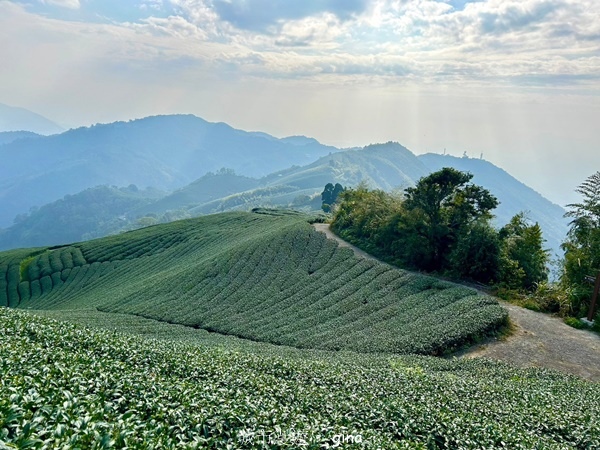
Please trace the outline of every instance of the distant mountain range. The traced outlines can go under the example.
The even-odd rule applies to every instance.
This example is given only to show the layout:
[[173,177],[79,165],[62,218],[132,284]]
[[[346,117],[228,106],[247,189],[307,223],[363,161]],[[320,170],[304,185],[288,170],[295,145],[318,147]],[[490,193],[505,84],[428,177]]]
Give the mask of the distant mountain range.
[[235,129],[224,123],[211,123],[191,115],[149,117],[144,119],[76,129],[55,136],[18,139],[0,146],[0,206],[0,227],[9,226],[16,215],[27,211],[34,206],[40,206],[97,185],[127,186],[133,184],[143,188],[151,186],[159,189],[172,190],[186,185],[210,171],[214,172],[225,167],[247,176],[258,177],[296,165],[305,165],[338,149],[325,146],[309,138],[278,139],[263,133],[251,133]]
[[265,206],[312,210],[320,209],[320,193],[328,182],[356,187],[362,181],[370,187],[388,191],[405,189],[427,174],[447,166],[474,173],[474,182],[489,189],[501,201],[496,213],[496,225],[504,225],[516,213],[526,210],[530,219],[540,223],[549,247],[556,252],[568,229],[563,210],[488,161],[431,154],[416,156],[401,144],[390,142],[345,151],[323,145],[308,136],[293,136],[280,139],[264,133],[237,130],[224,123],[211,123],[191,115],[153,117],[71,130],[58,135],[43,136],[30,132],[0,132],[0,226],[0,249],[39,245],[56,245],[104,235],[158,222],[211,213]]
[[0,103],[0,132],[27,131],[44,135],[50,135],[60,133],[66,130],[50,120],[38,114],[23,108],[15,107]]
[[[414,184],[419,178],[447,166],[474,173],[474,182],[484,186],[500,199],[500,206],[495,212],[497,226],[507,223],[513,215],[525,210],[531,220],[540,222],[549,247],[556,253],[568,229],[563,210],[488,161],[431,154],[416,156],[399,143],[369,145],[363,149],[331,152],[309,164],[291,167],[260,177],[253,177],[236,173],[233,169],[222,169],[209,172],[192,182],[167,194],[155,189],[141,190],[134,186],[123,188],[99,186],[51,203],[28,214],[21,214],[14,225],[0,232],[0,249],[29,246],[61,244],[105,235],[141,226],[180,218],[233,210],[246,210],[256,207],[282,207],[317,211],[321,204],[320,194],[327,183],[339,183],[345,186],[355,186],[364,181],[369,187],[387,190],[402,190]],[[299,137],[280,139],[261,133],[246,133],[224,128],[238,135],[238,139],[247,138],[253,143],[255,139],[280,145],[309,146],[316,153],[330,151],[309,138]],[[258,152],[252,164],[259,166],[262,158]],[[288,146],[279,150],[297,156]],[[81,146],[89,148],[97,144],[86,145],[83,140]],[[90,167],[87,162],[80,167]],[[282,144],[286,140],[294,143]]]

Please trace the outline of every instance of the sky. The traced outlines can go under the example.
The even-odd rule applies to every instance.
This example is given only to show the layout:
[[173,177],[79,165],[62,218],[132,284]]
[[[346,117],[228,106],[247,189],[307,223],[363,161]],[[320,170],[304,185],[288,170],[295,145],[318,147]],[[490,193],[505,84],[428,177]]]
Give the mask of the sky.
[[60,0],[0,0],[0,103],[26,108],[41,114],[68,128],[159,114],[192,113],[210,121],[222,121],[241,129],[266,132],[276,136],[307,135],[327,144],[348,147],[396,140],[417,154],[432,152],[483,158],[499,166],[561,206],[579,200],[574,188],[600,168],[600,1],[594,0]]

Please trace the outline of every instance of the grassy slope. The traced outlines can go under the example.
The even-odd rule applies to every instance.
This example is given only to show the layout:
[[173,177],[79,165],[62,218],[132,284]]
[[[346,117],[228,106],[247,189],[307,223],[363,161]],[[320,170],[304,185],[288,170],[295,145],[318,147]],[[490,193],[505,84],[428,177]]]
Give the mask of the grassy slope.
[[341,248],[311,227],[302,215],[272,215],[241,213],[227,213],[152,227],[121,235],[41,252],[32,258],[26,258],[26,252],[0,253],[0,265],[12,258],[6,273],[9,306],[39,309],[98,309],[105,312],[125,313],[209,330],[253,340],[304,348],[374,352],[439,354],[468,342],[497,327],[506,319],[506,313],[495,300],[470,289],[400,270],[372,261],[357,259],[351,250]]
[[[201,342],[145,339],[113,332],[89,329],[34,316],[25,312],[0,308],[0,441],[21,448],[299,448],[303,439],[311,449],[326,448],[349,436],[361,444],[344,444],[343,448],[482,448],[539,449],[596,448],[600,445],[600,391],[597,385],[545,370],[523,370],[484,360],[445,360],[428,357],[390,357],[349,354],[343,356],[256,344],[250,349],[229,338],[205,333]],[[143,320],[146,333],[172,326]],[[263,436],[272,443],[264,447]]]

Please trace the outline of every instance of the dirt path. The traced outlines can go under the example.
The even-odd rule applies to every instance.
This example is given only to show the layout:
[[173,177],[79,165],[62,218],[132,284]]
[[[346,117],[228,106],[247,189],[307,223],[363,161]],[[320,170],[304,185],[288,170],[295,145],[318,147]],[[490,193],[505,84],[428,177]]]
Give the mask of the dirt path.
[[[500,303],[508,310],[510,319],[515,328],[513,333],[509,337],[499,340],[494,340],[475,346],[457,356],[466,358],[487,357],[508,362],[523,367],[541,367],[554,369],[579,376],[589,380],[600,381],[600,335],[587,331],[577,330],[565,324],[558,318],[528,310],[505,302]],[[358,256],[371,259],[377,259],[340,238],[330,231],[328,224],[313,224],[316,230],[325,233],[328,238],[336,240],[339,245],[353,249]]]
[[313,225],[316,230],[324,233],[329,239],[336,240],[340,247],[345,247],[350,248],[354,251],[356,255],[366,259],[371,259],[380,262],[377,258],[369,254],[355,246],[344,240],[332,232],[329,227],[329,224],[323,223],[315,223]]

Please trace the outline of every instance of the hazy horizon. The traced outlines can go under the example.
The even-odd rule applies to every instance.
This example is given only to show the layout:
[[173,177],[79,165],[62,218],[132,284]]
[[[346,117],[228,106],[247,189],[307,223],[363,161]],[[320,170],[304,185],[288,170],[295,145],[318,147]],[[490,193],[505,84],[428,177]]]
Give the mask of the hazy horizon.
[[0,71],[0,102],[34,111],[68,128],[162,114],[191,113],[213,122],[225,122],[239,129],[266,132],[275,136],[305,135],[338,147],[363,146],[375,142],[398,141],[416,154],[431,152],[480,157],[490,161],[560,205],[579,200],[574,188],[600,168],[600,134],[596,129],[600,111],[600,4],[592,0],[481,0],[376,0],[307,0],[303,1],[249,0],[170,0],[120,1],[78,0],[0,1],[0,38],[11,45],[0,46],[0,57],[10,70]]

